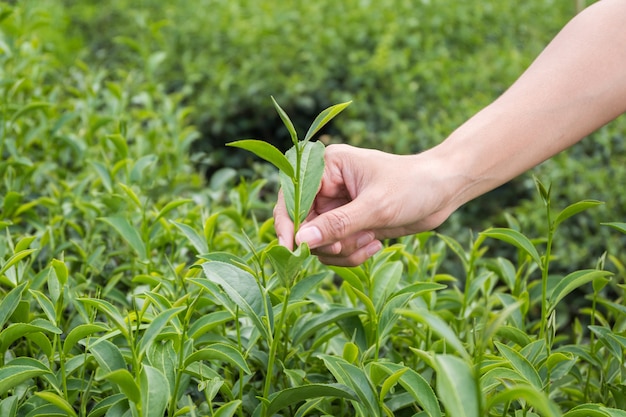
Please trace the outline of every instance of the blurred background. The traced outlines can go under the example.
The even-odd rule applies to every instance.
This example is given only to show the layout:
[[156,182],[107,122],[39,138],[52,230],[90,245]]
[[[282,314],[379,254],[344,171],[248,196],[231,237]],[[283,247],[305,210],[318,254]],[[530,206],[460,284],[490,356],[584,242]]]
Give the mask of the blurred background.
[[[450,132],[504,91],[522,72],[565,23],[590,1],[570,0],[529,0],[524,2],[439,0],[330,1],[206,0],[56,0],[24,0],[32,4],[30,21],[38,26],[51,69],[69,74],[85,65],[101,80],[140,80],[133,91],[117,91],[126,98],[126,108],[145,109],[155,93],[176,96],[176,106],[185,106],[184,122],[194,130],[187,148],[196,170],[211,184],[232,187],[240,177],[269,179],[263,195],[271,201],[275,194],[275,174],[251,154],[224,147],[225,142],[246,138],[266,139],[285,151],[288,147],[288,134],[271,105],[273,95],[303,133],[317,113],[332,104],[352,99],[352,105],[323,131],[320,139],[328,143],[344,143],[399,153],[416,153],[444,139]],[[626,219],[626,197],[622,191],[626,182],[626,122],[622,117],[562,154],[499,189],[463,207],[441,229],[462,239],[489,226],[514,226],[531,235],[545,236],[545,216],[532,176],[552,186],[553,207],[560,209],[581,199],[597,199],[607,203],[568,222],[559,233],[563,234],[555,254],[571,266],[592,266],[606,248],[622,249],[625,243],[599,223]],[[128,114],[120,110],[115,117],[122,126]]]

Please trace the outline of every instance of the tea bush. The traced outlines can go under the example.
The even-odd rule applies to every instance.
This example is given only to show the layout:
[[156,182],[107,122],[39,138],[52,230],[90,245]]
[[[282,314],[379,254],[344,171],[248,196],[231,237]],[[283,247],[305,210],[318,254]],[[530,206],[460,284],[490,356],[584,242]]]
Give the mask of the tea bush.
[[[581,269],[552,256],[559,247],[570,247],[562,232],[587,214],[602,210],[592,194],[571,200],[556,185],[530,184],[536,203],[527,203],[518,223],[511,217],[507,228],[487,227],[463,240],[442,232],[429,232],[391,242],[373,259],[358,268],[329,268],[318,263],[305,246],[292,253],[277,245],[270,216],[278,174],[261,163],[252,164],[244,179],[239,171],[223,170],[208,179],[197,168],[211,164],[193,147],[203,134],[200,111],[204,107],[189,72],[179,85],[164,76],[169,72],[167,57],[159,53],[171,41],[158,32],[172,26],[178,14],[218,19],[209,9],[129,9],[124,1],[96,9],[96,2],[20,1],[19,4],[0,3],[0,416],[624,416],[625,257],[616,245],[593,246],[607,253]],[[240,34],[247,19],[261,18],[247,13],[270,3],[206,2],[206,7],[224,7],[242,15]],[[603,213],[609,224],[593,225],[617,240],[626,232],[616,213]],[[607,129],[600,132],[616,153],[609,156],[619,162],[619,140]],[[344,129],[355,113],[347,109],[330,128]],[[187,26],[180,24],[181,40],[200,22],[190,18]],[[146,10],[163,13],[170,26],[160,24]],[[275,112],[259,105],[259,119],[272,118]],[[293,117],[298,130],[312,121]],[[126,38],[95,36],[111,30]],[[568,175],[568,165],[548,176]],[[317,113],[324,107],[316,100],[309,111]],[[571,307],[582,299],[585,303],[578,311]]]

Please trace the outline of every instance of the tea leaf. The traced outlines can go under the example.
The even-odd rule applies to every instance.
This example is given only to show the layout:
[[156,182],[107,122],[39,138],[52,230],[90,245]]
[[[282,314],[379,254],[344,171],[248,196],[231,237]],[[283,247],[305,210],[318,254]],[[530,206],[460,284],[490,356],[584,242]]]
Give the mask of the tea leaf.
[[18,404],[19,396],[9,396],[0,402],[0,415],[8,417],[16,417],[18,408]]
[[166,377],[157,369],[151,366],[144,364],[141,369],[140,378],[141,402],[142,416],[147,417],[163,417],[170,397],[170,392],[169,383]]
[[398,383],[400,379],[410,368],[403,368],[396,371],[385,380],[382,385],[380,390],[379,397],[380,401],[382,402],[392,388]]
[[307,244],[301,245],[293,252],[283,246],[274,246],[266,252],[275,270],[285,287],[289,286],[290,287],[297,275],[303,268],[304,263],[310,258],[310,251]]
[[58,407],[65,412],[69,416],[77,416],[76,412],[70,404],[63,398],[54,393],[46,391],[34,393],[39,397],[52,404]]
[[113,394],[94,405],[87,417],[100,417],[105,415],[109,409],[110,409],[121,402],[126,402],[127,398],[124,394],[120,393],[116,394]]
[[152,342],[156,338],[171,319],[173,317],[180,312],[186,309],[186,306],[177,307],[171,308],[160,313],[155,317],[145,331],[139,345],[139,356],[141,357]]
[[595,200],[584,200],[570,205],[564,209],[559,213],[554,221],[554,227],[556,227],[561,223],[567,219],[583,211],[596,206],[603,204],[603,202]]
[[0,329],[2,329],[9,318],[13,313],[18,306],[20,302],[23,292],[27,285],[27,282],[23,282],[9,292],[4,297],[0,302]]
[[431,386],[420,374],[413,370],[402,365],[388,362],[376,362],[371,365],[384,369],[389,373],[394,373],[400,370],[407,369],[400,377],[399,380],[400,385],[405,389],[430,417],[441,417],[441,412],[438,400]]
[[608,223],[602,223],[600,224],[605,225],[614,228],[614,229],[619,231],[622,233],[626,234],[626,223],[622,222],[610,222]]
[[246,139],[248,140],[240,140],[226,144],[229,146],[236,147],[250,151],[259,157],[269,162],[286,174],[289,178],[294,178],[295,174],[294,168],[287,158],[275,147],[270,143],[260,140]]
[[327,326],[346,318],[363,314],[363,310],[350,307],[336,306],[331,306],[328,310],[316,315],[311,318],[306,318],[302,324],[299,320],[294,326],[293,335],[294,344],[299,344],[321,329]]
[[112,304],[105,300],[98,299],[92,298],[78,298],[77,300],[96,308],[99,311],[104,314],[110,319],[111,319],[117,328],[123,335],[128,336],[128,326],[126,322],[122,316],[116,308]]
[[[266,316],[265,306],[271,306],[269,299],[262,293],[258,283],[251,274],[241,269],[229,264],[217,261],[203,263],[202,266],[205,274],[209,280],[217,284],[225,291],[228,296],[243,312],[251,318],[254,324],[261,333],[269,340],[273,325],[273,316]],[[267,317],[269,321],[269,328],[264,323],[262,317]],[[268,307],[268,312],[271,313],[272,309]]]
[[252,373],[243,356],[237,349],[229,345],[222,343],[215,343],[207,347],[193,353],[186,358],[184,364],[185,367],[194,362],[202,360],[221,360],[232,364],[248,374]]
[[62,330],[52,324],[48,321],[41,319],[36,319],[29,323],[13,323],[0,332],[0,354],[3,354],[13,342],[20,338],[32,333],[41,332],[57,334],[62,334]]
[[137,404],[141,404],[141,394],[140,389],[130,372],[124,368],[114,370],[97,378],[101,380],[104,379],[116,384],[129,400]]
[[503,241],[515,246],[529,255],[534,262],[542,269],[542,264],[540,256],[535,247],[528,238],[521,233],[512,229],[502,228],[490,228],[480,234],[482,235]]
[[[302,157],[299,176],[300,180],[300,195],[296,197],[294,184],[290,177],[281,172],[280,177],[281,186],[288,212],[293,221],[296,218],[295,207],[296,198],[300,201],[300,213],[297,214],[302,222],[308,214],[319,189],[324,170],[324,154],[325,146],[320,142],[306,142],[302,150]],[[293,166],[296,166],[296,150],[293,146],[286,154],[287,158]]]
[[103,324],[97,323],[90,324],[82,324],[77,326],[68,333],[63,343],[63,351],[67,356],[71,351],[71,350],[79,341],[92,334],[95,333],[109,330],[109,328]]
[[402,277],[403,267],[402,263],[398,261],[394,261],[392,262],[387,262],[373,272],[371,279],[372,284],[371,291],[371,297],[377,312],[380,312],[387,299],[395,290]]
[[172,225],[173,224],[185,235],[197,252],[199,254],[205,254],[209,252],[207,241],[202,237],[191,227],[185,224],[175,221],[171,221]]
[[612,275],[612,273],[608,271],[596,270],[580,270],[572,273],[561,279],[554,288],[551,294],[549,295],[550,311],[554,309],[559,302],[566,296],[574,290],[587,283],[592,281],[597,278],[603,278]]
[[18,252],[11,256],[4,265],[0,269],[0,275],[4,274],[9,268],[17,263],[29,255],[36,251],[36,249],[27,249]]
[[99,339],[98,341],[92,344],[88,345],[88,349],[93,355],[105,375],[119,369],[126,369],[126,363],[122,354],[118,347],[111,342],[105,339]]
[[326,124],[342,111],[349,105],[351,104],[351,101],[346,102],[334,105],[326,109],[319,114],[314,121],[307,132],[304,139],[305,142],[309,141],[313,136],[316,133]]
[[147,252],[146,247],[141,237],[138,232],[130,223],[126,218],[115,216],[117,217],[105,217],[99,219],[112,226],[137,254],[140,260],[144,261],[147,260]]
[[56,325],[57,321],[55,308],[51,300],[43,293],[39,291],[33,290],[29,290],[29,293],[34,296],[35,299],[41,308],[44,312],[47,318],[52,324]]
[[158,157],[153,154],[148,154],[150,155],[145,155],[138,159],[133,166],[130,175],[130,179],[131,183],[136,183],[141,181],[145,171],[149,166],[154,164],[158,161]]
[[51,372],[39,367],[24,365],[13,365],[9,364],[0,368],[0,395],[4,395],[8,391],[25,381],[32,378],[43,375]]
[[154,221],[155,222],[157,222],[173,210],[186,204],[191,203],[194,201],[191,199],[181,199],[183,200],[178,200],[172,201],[166,204],[158,213]]
[[511,366],[530,384],[531,384],[538,389],[543,389],[542,381],[536,369],[532,365],[527,358],[517,351],[508,346],[498,342],[494,342],[500,352],[508,361]]
[[437,371],[437,391],[439,398],[449,415],[457,417],[479,417],[480,413],[478,401],[478,388],[475,383],[471,369],[468,363],[455,356],[447,354],[435,355],[435,360]]
[[212,329],[225,323],[228,321],[233,319],[233,315],[227,311],[215,311],[217,312],[210,313],[199,318],[192,323],[187,332],[188,337],[191,339],[196,339],[200,337],[204,334]]
[[286,126],[289,132],[294,146],[298,146],[298,139],[297,134],[292,122],[288,116],[284,111],[278,104],[274,98],[275,97],[271,97],[273,104],[285,126]]
[[543,417],[561,417],[561,414],[558,408],[541,390],[530,385],[520,384],[506,387],[505,390],[497,394],[490,399],[487,405],[487,410],[491,410],[496,404],[503,403],[508,403],[520,400],[523,400],[540,412]]
[[233,400],[219,407],[219,409],[215,412],[214,417],[231,417],[235,415],[235,413],[241,404],[241,400]]
[[561,417],[626,417],[626,411],[606,407],[602,405],[598,404],[584,404],[582,405],[578,405],[567,412]]
[[22,116],[33,111],[42,110],[52,106],[52,103],[40,102],[33,102],[35,103],[30,103],[24,106],[12,115],[10,123],[13,123]]
[[320,355],[326,366],[337,380],[341,384],[345,385],[352,389],[356,394],[359,402],[353,403],[357,411],[358,415],[368,415],[380,417],[382,413],[380,409],[375,391],[363,370],[347,362],[341,358],[327,355]]
[[344,385],[338,384],[318,384],[310,384],[297,387],[289,388],[284,389],[270,396],[267,411],[267,415],[271,416],[283,409],[290,406],[309,399],[323,397],[342,398],[352,400],[357,400],[357,396],[351,389]]

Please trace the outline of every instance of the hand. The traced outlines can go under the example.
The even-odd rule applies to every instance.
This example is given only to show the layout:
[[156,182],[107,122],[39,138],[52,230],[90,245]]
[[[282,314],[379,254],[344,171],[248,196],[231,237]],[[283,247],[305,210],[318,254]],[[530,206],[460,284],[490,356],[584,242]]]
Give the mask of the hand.
[[[448,203],[454,181],[450,182],[450,176],[440,171],[435,160],[428,159],[427,153],[416,155],[397,155],[345,145],[329,145],[325,152],[325,169],[320,188],[310,213],[295,237],[295,244],[306,242],[323,263],[342,266],[354,266],[362,263],[382,248],[381,240],[415,233],[436,227],[444,221],[457,207]],[[293,250],[293,224],[287,213],[283,197],[281,192],[274,210],[275,227],[280,244]]]

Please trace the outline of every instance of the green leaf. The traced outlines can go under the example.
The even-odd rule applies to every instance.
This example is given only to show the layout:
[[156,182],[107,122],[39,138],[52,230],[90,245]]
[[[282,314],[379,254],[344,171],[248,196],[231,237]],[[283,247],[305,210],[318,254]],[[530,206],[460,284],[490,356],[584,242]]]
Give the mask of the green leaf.
[[336,379],[340,383],[352,389],[357,395],[359,402],[352,402],[357,411],[357,415],[365,415],[379,417],[383,415],[378,402],[378,398],[370,381],[363,370],[345,361],[344,359],[328,355],[320,355],[326,366]]
[[538,389],[543,389],[542,381],[537,371],[525,356],[524,357],[521,353],[510,347],[499,342],[494,342],[500,352],[507,360],[510,365],[531,385]]
[[598,270],[580,270],[569,274],[558,282],[549,296],[550,311],[554,309],[561,300],[570,293],[581,286],[594,280],[594,279],[607,277],[612,275],[612,273],[608,271]]
[[540,256],[535,247],[528,238],[521,233],[515,230],[506,228],[490,228],[480,234],[485,236],[500,240],[513,245],[529,255],[534,262],[541,268],[543,267]]
[[283,246],[274,246],[266,252],[276,272],[280,278],[282,283],[286,287],[290,287],[297,275],[303,268],[304,262],[310,257],[310,251],[307,244],[301,245],[293,252]]
[[[229,264],[217,261],[203,263],[202,265],[204,272],[208,279],[221,287],[232,301],[249,317],[260,332],[269,340],[272,332],[273,322],[271,303],[268,297],[262,293],[259,285],[253,276],[249,273],[241,269]],[[265,325],[263,317],[267,317],[269,323],[269,327]],[[268,306],[268,311],[269,317],[266,316],[266,306]]]
[[603,202],[595,200],[584,200],[572,204],[567,207],[560,212],[557,216],[554,222],[555,228],[561,223],[567,219],[581,212],[593,207],[603,204]]
[[428,413],[429,417],[441,417],[441,412],[438,400],[431,386],[420,374],[413,370],[402,365],[388,362],[376,362],[371,365],[383,369],[388,373],[392,374],[402,370],[407,370],[401,374],[399,381],[400,384],[412,397],[421,408]]
[[480,413],[478,401],[478,388],[473,377],[472,371],[468,363],[455,356],[446,354],[435,355],[435,360],[437,371],[437,392],[440,400],[450,416],[461,417],[480,417]]
[[442,338],[443,338],[447,345],[451,347],[456,351],[463,356],[463,358],[469,361],[470,357],[462,343],[455,333],[444,320],[425,309],[419,308],[421,309],[399,310],[398,313],[411,318],[426,325],[434,332]]
[[338,384],[321,384],[317,383],[284,389],[270,396],[267,411],[267,415],[271,416],[283,409],[290,406],[309,399],[323,397],[342,398],[352,400],[357,400],[356,394],[349,388],[344,385]]
[[382,402],[391,389],[398,383],[400,379],[410,368],[402,368],[404,369],[399,369],[387,378],[385,380],[382,385],[380,390],[379,397],[380,401]]
[[54,405],[64,411],[69,416],[75,417],[77,415],[75,411],[71,405],[63,398],[54,393],[46,391],[41,392],[35,392],[35,395]]
[[159,211],[154,221],[157,222],[162,218],[168,214],[175,209],[186,204],[191,203],[194,201],[191,199],[181,199],[183,200],[178,200],[172,201],[168,203],[160,210]]
[[295,177],[294,169],[292,165],[282,152],[270,143],[260,140],[247,139],[233,142],[227,144],[228,146],[237,147],[251,152],[274,165],[277,168],[291,178]]
[[40,332],[58,334],[62,334],[62,330],[55,326],[47,320],[41,319],[36,319],[29,323],[13,323],[0,332],[0,354],[3,354],[13,342],[20,338],[32,333]]
[[237,410],[240,406],[241,404],[241,400],[233,400],[219,407],[219,409],[215,412],[214,417],[230,417],[234,416]]
[[294,326],[292,337],[295,345],[300,344],[321,329],[327,326],[335,324],[339,321],[348,317],[357,316],[364,313],[363,310],[351,307],[337,306],[331,306],[329,309],[312,317],[304,317],[304,320],[298,320]]
[[185,235],[197,252],[199,254],[205,254],[209,252],[209,248],[206,240],[202,237],[191,227],[185,224],[175,221],[171,221],[172,225],[173,224]]
[[98,299],[92,298],[78,298],[77,300],[82,302],[87,305],[94,307],[100,312],[109,318],[117,328],[124,336],[128,336],[128,326],[126,322],[122,316],[116,308],[112,304],[105,300]]
[[582,405],[578,405],[567,412],[561,417],[626,417],[626,411],[606,407],[602,405],[598,404],[584,404]]
[[[309,212],[319,189],[324,170],[324,154],[325,146],[320,142],[306,142],[302,150],[302,157],[299,176],[300,180],[300,195],[296,197],[294,184],[291,178],[282,173],[280,175],[280,180],[288,212],[293,221],[296,218],[295,207],[296,198],[300,200],[300,213],[298,214],[301,222],[305,219]],[[295,147],[293,147],[285,154],[293,166],[297,165],[296,160],[297,156]]]
[[62,288],[67,282],[69,274],[67,266],[62,260],[52,259],[51,264],[55,271],[58,280]]
[[24,365],[13,365],[9,364],[0,368],[0,395],[4,395],[8,391],[25,381],[32,378],[43,375],[50,372],[39,367]]
[[130,173],[130,180],[133,184],[141,181],[145,171],[149,166],[154,164],[158,161],[158,157],[154,154],[149,154],[141,157],[135,162],[132,169]]
[[162,330],[174,316],[187,308],[186,306],[180,306],[171,308],[160,313],[155,317],[145,331],[139,345],[139,356],[142,357],[146,350],[161,332]]
[[51,106],[51,103],[41,102],[34,102],[26,105],[21,108],[16,112],[13,115],[10,122],[11,124],[13,123],[22,116],[28,113],[36,111],[45,109]]
[[144,364],[141,369],[140,378],[141,401],[142,417],[163,417],[170,398],[170,392],[169,383],[166,377],[158,369]]
[[190,364],[197,361],[206,360],[206,361],[217,360],[224,361],[232,364],[247,374],[252,372],[246,362],[244,357],[238,349],[232,346],[222,343],[215,343],[207,347],[193,353],[186,358],[184,364],[185,368]]
[[313,136],[316,133],[326,124],[347,107],[351,104],[351,101],[331,106],[321,112],[316,118],[310,127],[305,136],[304,141],[309,141]]
[[200,337],[212,329],[225,323],[228,321],[233,320],[233,315],[228,311],[217,311],[201,316],[191,324],[187,332],[188,337],[191,339],[196,339]]
[[88,417],[100,417],[106,414],[108,410],[117,404],[121,402],[126,402],[127,400],[126,396],[121,393],[117,393],[104,398],[103,400],[94,405],[88,415]]
[[609,222],[607,223],[602,223],[600,224],[605,225],[611,227],[616,230],[620,231],[622,233],[626,234],[626,223],[622,222]]
[[4,417],[16,417],[17,415],[19,396],[10,396],[0,401],[0,415]]
[[496,404],[503,403],[508,403],[520,400],[523,400],[534,408],[540,413],[542,417],[561,417],[561,414],[558,408],[541,390],[530,385],[522,384],[518,384],[506,387],[505,390],[497,394],[490,399],[487,405],[487,411],[491,410]]
[[36,251],[36,249],[27,249],[18,252],[11,256],[4,265],[0,269],[0,275],[4,274],[7,270],[29,255]]
[[137,254],[142,261],[147,260],[147,252],[146,247],[141,237],[138,232],[130,223],[126,218],[115,216],[113,217],[105,217],[100,219],[113,227]]
[[44,312],[47,318],[52,324],[56,325],[57,321],[55,308],[51,300],[43,293],[39,291],[35,290],[29,290],[29,292],[35,299],[41,308]]
[[402,262],[398,261],[392,261],[384,264],[379,268],[374,271],[371,278],[372,282],[371,292],[370,296],[375,306],[376,312],[380,312],[383,306],[387,301],[389,296],[394,293],[396,288],[402,277],[403,267]]
[[285,126],[286,126],[289,132],[294,146],[298,146],[298,139],[296,131],[289,117],[279,105],[273,97],[271,97],[273,104]]
[[118,347],[111,342],[105,339],[101,339],[96,342],[87,346],[88,350],[93,355],[101,369],[103,374],[107,374],[120,369],[126,369],[126,363],[122,354]]
[[0,329],[2,329],[15,310],[18,306],[20,302],[23,292],[27,285],[27,282],[23,282],[9,292],[4,297],[0,302]]
[[65,338],[63,345],[63,352],[67,355],[70,353],[72,348],[77,345],[79,341],[94,333],[101,332],[109,330],[109,328],[103,324],[99,323],[94,323],[90,324],[82,324],[77,326],[70,331]]
[[104,379],[116,384],[129,400],[137,404],[141,404],[141,394],[140,389],[130,372],[126,368],[121,368],[105,374],[95,379],[100,380]]

